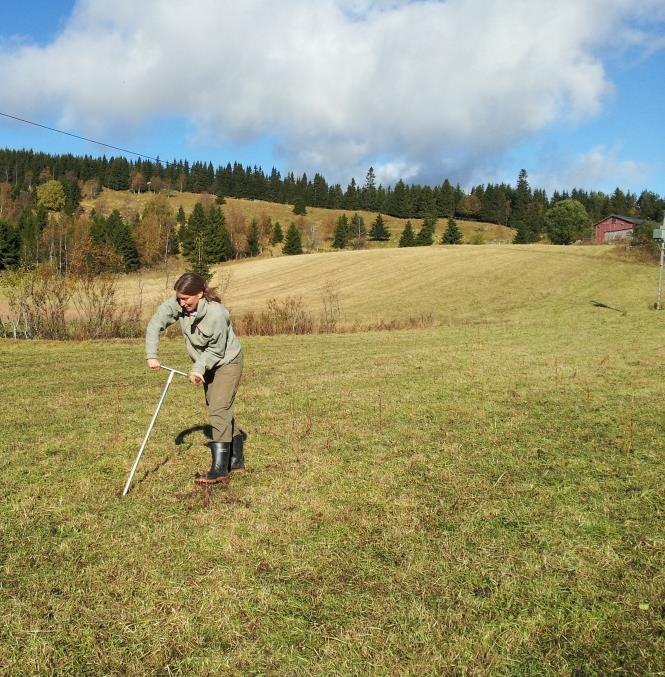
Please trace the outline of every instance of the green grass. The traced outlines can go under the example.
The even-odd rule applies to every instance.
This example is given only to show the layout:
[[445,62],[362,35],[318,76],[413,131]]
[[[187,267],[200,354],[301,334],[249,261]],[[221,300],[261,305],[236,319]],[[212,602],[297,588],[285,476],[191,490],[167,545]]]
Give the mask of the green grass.
[[[664,419],[663,314],[651,310],[657,279],[656,268],[614,261],[597,249],[507,248],[487,249],[490,261],[441,266],[441,278],[427,299],[440,326],[418,331],[244,339],[246,370],[238,399],[238,418],[248,433],[248,474],[212,491],[207,505],[191,478],[209,462],[200,425],[206,423],[201,391],[179,379],[174,381],[128,498],[119,496],[166,377],[145,371],[141,341],[93,343],[6,342],[0,343],[3,453],[0,459],[0,672],[7,674],[364,674],[569,675],[658,674],[665,672]],[[422,304],[411,276],[402,287],[366,302],[369,313],[393,306]],[[180,368],[187,365],[180,339],[163,341],[163,362]],[[349,293],[352,312],[360,312],[362,301]],[[621,312],[592,305],[593,300],[618,308]]]

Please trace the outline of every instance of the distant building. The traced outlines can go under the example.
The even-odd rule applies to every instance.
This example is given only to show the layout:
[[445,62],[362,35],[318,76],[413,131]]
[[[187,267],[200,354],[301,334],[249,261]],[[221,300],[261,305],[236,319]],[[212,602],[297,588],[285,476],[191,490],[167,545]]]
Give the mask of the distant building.
[[611,214],[594,225],[595,235],[595,242],[598,243],[610,242],[615,240],[626,239],[632,237],[635,226],[641,222],[641,218]]

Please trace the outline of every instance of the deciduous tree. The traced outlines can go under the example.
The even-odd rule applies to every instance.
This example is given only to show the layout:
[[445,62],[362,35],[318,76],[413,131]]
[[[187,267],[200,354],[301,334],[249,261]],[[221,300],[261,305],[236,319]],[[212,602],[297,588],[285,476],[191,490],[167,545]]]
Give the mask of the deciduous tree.
[[576,200],[568,199],[556,203],[545,215],[545,222],[549,239],[555,244],[569,244],[574,241],[589,236],[591,221],[583,205]]
[[60,211],[64,209],[66,201],[65,191],[62,184],[59,181],[52,179],[38,186],[37,191],[37,197],[38,205],[42,206],[50,211]]

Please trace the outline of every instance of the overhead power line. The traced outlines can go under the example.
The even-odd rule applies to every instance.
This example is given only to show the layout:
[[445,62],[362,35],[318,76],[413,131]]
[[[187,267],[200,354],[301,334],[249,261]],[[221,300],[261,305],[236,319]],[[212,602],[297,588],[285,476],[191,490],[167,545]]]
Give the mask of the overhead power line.
[[121,148],[107,143],[92,139],[52,127],[22,118],[2,112],[0,112],[0,116],[15,120],[27,124],[42,128],[47,130],[65,135],[109,148],[150,160],[168,166],[169,163],[160,159],[127,149]]

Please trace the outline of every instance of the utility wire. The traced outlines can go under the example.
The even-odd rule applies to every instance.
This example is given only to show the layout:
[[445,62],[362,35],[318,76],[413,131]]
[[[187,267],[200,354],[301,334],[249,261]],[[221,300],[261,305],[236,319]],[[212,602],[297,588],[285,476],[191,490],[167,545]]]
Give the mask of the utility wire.
[[0,112],[0,116],[12,119],[24,123],[38,127],[92,143],[147,159],[168,166],[170,163],[164,161],[138,152],[122,148],[96,140],[91,139],[72,133],[35,122],[2,112]]

